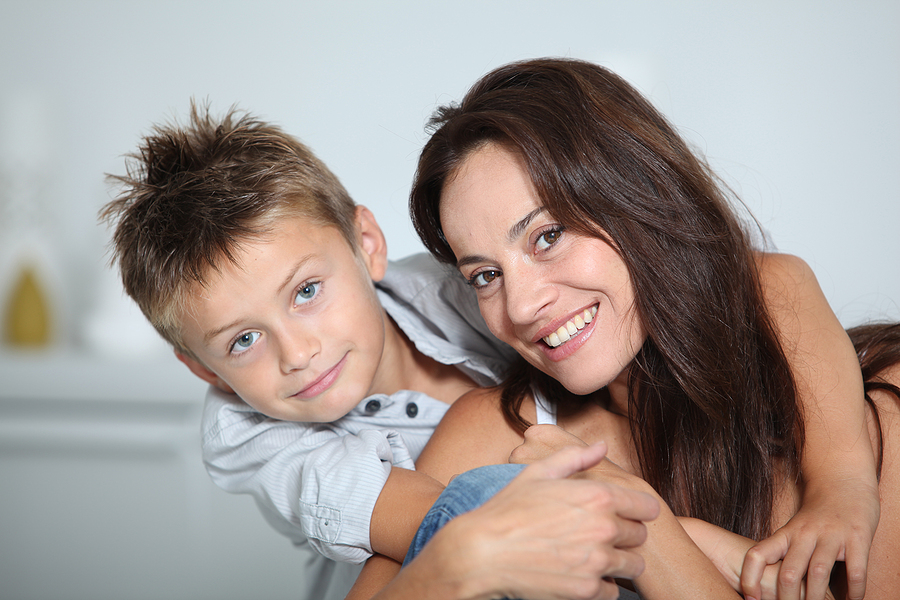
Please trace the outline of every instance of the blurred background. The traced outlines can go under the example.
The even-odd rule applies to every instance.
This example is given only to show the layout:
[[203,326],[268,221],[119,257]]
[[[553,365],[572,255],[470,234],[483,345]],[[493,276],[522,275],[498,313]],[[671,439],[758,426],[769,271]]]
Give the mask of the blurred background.
[[356,200],[372,209],[386,232],[392,259],[422,250],[405,214],[407,197],[427,118],[438,105],[458,99],[481,74],[511,60],[548,55],[577,57],[610,66],[641,89],[707,158],[769,232],[778,249],[799,255],[811,264],[829,301],[845,327],[871,319],[900,319],[900,110],[900,3],[892,0],[693,1],[480,1],[432,2],[121,0],[0,0],[0,324],[0,598],[300,598],[304,573],[290,544],[268,528],[248,498],[228,496],[209,483],[199,459],[198,424],[204,386],[179,364],[122,293],[105,251],[109,233],[96,214],[112,195],[103,175],[124,173],[124,157],[155,122],[184,119],[191,98],[209,102],[217,114],[236,104],[300,137],[334,170]]

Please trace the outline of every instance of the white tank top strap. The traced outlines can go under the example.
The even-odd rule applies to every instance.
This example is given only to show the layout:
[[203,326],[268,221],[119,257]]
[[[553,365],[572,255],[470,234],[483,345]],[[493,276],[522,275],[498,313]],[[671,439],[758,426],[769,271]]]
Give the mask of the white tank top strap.
[[536,411],[536,424],[549,424],[556,425],[556,405],[545,399],[541,393],[536,390],[531,390],[534,398]]

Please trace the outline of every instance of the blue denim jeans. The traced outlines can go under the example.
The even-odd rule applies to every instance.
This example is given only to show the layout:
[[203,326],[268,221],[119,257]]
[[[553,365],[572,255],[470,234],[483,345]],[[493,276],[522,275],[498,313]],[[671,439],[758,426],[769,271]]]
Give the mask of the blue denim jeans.
[[502,464],[477,468],[455,477],[441,494],[425,517],[412,542],[404,562],[404,566],[414,558],[437,531],[453,518],[480,506],[492,497],[523,470],[524,465]]
[[[437,531],[453,518],[482,505],[504,487],[524,469],[525,465],[502,464],[482,467],[466,472],[454,478],[439,497],[425,517],[412,542],[403,564],[405,566],[415,558]],[[641,600],[635,592],[619,587],[619,600]]]

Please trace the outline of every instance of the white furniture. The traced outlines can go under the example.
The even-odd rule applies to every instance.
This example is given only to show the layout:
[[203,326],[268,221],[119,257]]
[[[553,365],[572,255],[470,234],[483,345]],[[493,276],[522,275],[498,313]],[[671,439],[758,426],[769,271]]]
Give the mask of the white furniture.
[[0,351],[0,597],[18,600],[191,599],[301,598],[303,589],[300,556],[288,541],[269,528],[249,497],[228,495],[212,485],[201,463],[199,449],[199,418],[205,385],[169,356],[143,363],[61,354],[12,354]]

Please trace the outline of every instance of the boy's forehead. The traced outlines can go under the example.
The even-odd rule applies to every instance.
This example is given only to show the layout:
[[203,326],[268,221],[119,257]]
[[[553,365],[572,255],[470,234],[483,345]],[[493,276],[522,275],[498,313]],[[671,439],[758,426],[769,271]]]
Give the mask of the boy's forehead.
[[304,249],[310,252],[320,250],[324,253],[357,249],[355,245],[351,245],[341,233],[337,226],[307,216],[291,214],[257,224],[256,232],[233,239],[229,247],[214,256],[203,275],[202,287],[206,287],[213,281],[236,268],[244,272],[250,272],[259,266],[258,254],[267,253],[272,246],[288,243],[298,250]]
[[355,263],[364,268],[358,260],[358,249],[350,244],[337,227],[321,224],[309,218],[298,216],[292,216],[279,219],[258,233],[235,242],[229,253],[221,252],[206,268],[201,280],[188,283],[179,315],[184,330],[206,329],[210,320],[214,321],[240,311],[249,312],[254,308],[250,300],[260,295],[271,296],[287,287],[306,266],[332,264],[337,257],[352,255]]

